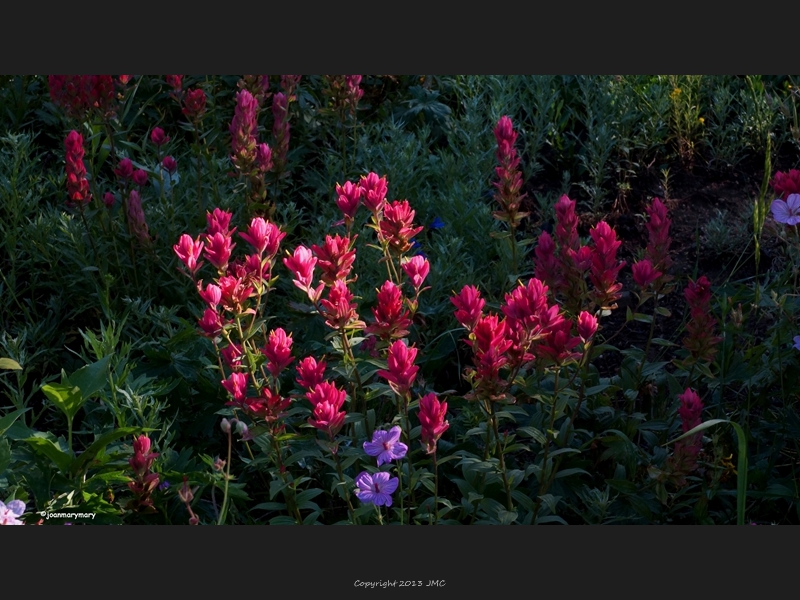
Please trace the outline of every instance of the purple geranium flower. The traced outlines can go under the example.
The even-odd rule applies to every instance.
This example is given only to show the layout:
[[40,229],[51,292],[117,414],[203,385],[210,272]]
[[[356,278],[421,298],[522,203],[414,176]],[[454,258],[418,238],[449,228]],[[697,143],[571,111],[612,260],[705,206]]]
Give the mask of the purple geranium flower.
[[771,209],[774,217],[777,222],[789,225],[794,226],[800,223],[800,194],[789,194],[787,200],[777,199],[772,202]]
[[375,431],[371,442],[364,442],[363,446],[365,451],[369,455],[378,457],[377,465],[380,467],[383,463],[388,463],[395,459],[400,459],[404,457],[408,449],[407,445],[399,441],[401,433],[401,427],[395,426],[389,431]]
[[359,489],[355,493],[361,502],[374,504],[377,506],[391,506],[392,502],[391,494],[397,489],[399,482],[398,477],[390,477],[389,472],[379,472],[371,475],[367,472],[363,472],[356,477],[356,484]]
[[0,525],[24,525],[24,523],[17,518],[25,512],[25,503],[19,500],[13,500],[6,504],[0,501]]
[[793,337],[794,345],[793,347],[799,350],[800,350],[800,335]]

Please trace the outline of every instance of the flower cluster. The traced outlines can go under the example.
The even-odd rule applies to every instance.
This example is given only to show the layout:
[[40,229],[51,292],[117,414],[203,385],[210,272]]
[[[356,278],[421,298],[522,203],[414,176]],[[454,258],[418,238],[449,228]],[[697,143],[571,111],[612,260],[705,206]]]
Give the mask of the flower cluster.
[[[581,245],[577,229],[578,219],[575,210],[575,202],[564,194],[555,205],[556,216],[555,239],[546,231],[541,232],[535,251],[536,256],[535,277],[548,285],[553,294],[561,295],[568,311],[576,315],[589,300],[596,308],[606,311],[616,309],[616,300],[620,297],[622,284],[617,281],[618,273],[626,263],[617,261],[616,255],[621,242],[617,240],[616,233],[605,221],[601,221],[589,231],[593,247]],[[594,289],[590,291],[586,283],[587,272]]]
[[632,265],[633,278],[636,284],[645,291],[652,287],[656,294],[660,293],[666,283],[673,278],[665,273],[672,263],[669,251],[671,240],[669,233],[671,222],[667,215],[667,207],[656,197],[649,207],[645,207],[650,219],[646,225],[649,236],[649,240],[642,260],[638,261]]
[[[48,81],[50,96],[53,103],[63,109],[69,117],[81,122],[91,115],[96,115],[102,119],[111,119],[116,112],[116,95],[114,78],[110,75],[48,75]],[[120,80],[121,85],[125,84]]]
[[[558,366],[580,359],[582,353],[575,350],[581,342],[588,343],[597,330],[597,319],[585,310],[580,313],[575,324],[560,313],[557,304],[548,305],[548,287],[540,279],[532,278],[525,284],[521,283],[505,297],[501,310],[504,316],[483,312],[484,302],[475,286],[465,286],[459,294],[450,298],[456,309],[455,318],[467,329],[473,352],[475,368],[467,370],[467,377],[473,384],[473,390],[468,397],[495,400],[511,399],[508,394],[509,382],[501,378],[501,369],[507,368],[514,375],[537,360],[542,366]],[[573,335],[573,328],[577,328],[578,336]]]
[[388,370],[380,370],[376,373],[388,382],[393,391],[399,396],[407,401],[409,397],[410,389],[420,368],[414,364],[418,352],[417,348],[408,346],[404,340],[398,339],[389,346],[387,361],[388,361]]
[[206,111],[206,93],[200,88],[194,88],[187,91],[183,99],[182,113],[189,119],[189,121],[196,125],[201,121]]
[[265,101],[270,95],[269,89],[270,85],[268,75],[243,75],[241,80],[238,82],[237,87],[248,91],[256,100],[260,108],[263,107]]
[[493,131],[497,142],[497,158],[499,165],[495,168],[498,179],[494,184],[496,189],[495,198],[502,209],[493,213],[495,218],[508,223],[515,230],[519,222],[530,213],[520,212],[521,203],[525,195],[521,193],[522,183],[522,176],[519,166],[520,160],[514,147],[518,134],[514,131],[511,119],[507,116],[502,116]]
[[[702,447],[702,433],[697,433],[690,437],[676,442],[672,462],[673,469],[679,473],[689,473],[697,469],[697,457]],[[680,405],[678,411],[684,433],[688,432],[701,424],[703,405],[702,401],[696,392],[688,387],[683,394],[679,396]]]
[[332,442],[344,424],[346,413],[342,408],[346,398],[346,392],[338,388],[327,380],[317,384],[304,395],[313,404],[313,414],[308,420],[309,424],[328,435]]
[[363,91],[360,86],[362,79],[362,75],[339,75],[335,76],[325,76],[329,86],[325,93],[331,98],[334,110],[342,114],[349,111],[351,115],[355,115],[359,101],[363,96]]
[[[207,214],[207,231],[194,239],[185,233],[173,248],[188,274],[193,280],[206,307],[199,324],[203,334],[213,340],[216,347],[221,336],[226,344],[218,351],[231,373],[220,382],[232,399],[227,404],[243,408],[251,417],[261,419],[270,424],[275,433],[283,426],[279,423],[290,403],[290,398],[280,395],[278,381],[282,373],[292,362],[292,336],[280,327],[270,331],[263,347],[257,347],[252,336],[242,333],[245,339],[233,339],[240,333],[238,329],[229,327],[238,317],[257,314],[274,282],[271,275],[282,239],[286,236],[276,225],[261,217],[252,218],[247,230],[237,234],[250,246],[250,252],[243,258],[233,259],[235,228],[230,228],[232,213],[217,208]],[[206,285],[197,277],[203,264],[200,260],[201,255],[217,269],[215,281]],[[271,377],[264,383],[255,377],[259,365]],[[251,382],[256,395],[248,395]]]
[[86,170],[83,160],[84,153],[83,138],[81,134],[74,130],[68,134],[65,140],[67,186],[70,202],[82,209],[91,199],[91,195],[89,191],[89,184],[86,178]]
[[365,331],[376,336],[382,340],[387,342],[405,337],[409,334],[409,328],[411,324],[411,314],[404,308],[402,292],[399,287],[388,279],[377,292],[377,306],[372,309],[374,322],[367,326]]
[[158,456],[158,453],[151,453],[151,440],[145,435],[136,437],[133,444],[135,454],[128,461],[134,473],[134,479],[127,484],[134,496],[128,506],[129,509],[150,511],[154,510],[151,496],[159,484],[159,475],[150,471],[153,463]]
[[[392,506],[391,494],[397,489],[399,482],[398,477],[391,477],[388,472],[381,472],[371,473],[364,471],[357,476],[355,481],[357,486],[356,495],[363,503],[373,504],[377,506]],[[364,442],[363,447],[366,453],[370,456],[377,457],[377,466],[404,458],[408,450],[408,446],[404,443],[399,441],[402,431],[399,426],[394,426],[388,431],[381,430],[375,431],[370,442]]]
[[379,223],[379,238],[387,244],[389,248],[399,255],[407,253],[412,247],[411,239],[422,230],[423,226],[413,227],[415,211],[411,209],[408,200],[383,203],[383,217]]
[[290,103],[296,101],[296,91],[302,76],[300,75],[281,75],[280,82],[281,88]]
[[776,172],[770,183],[776,193],[780,199],[787,200],[790,195],[795,194],[800,194],[800,170],[792,169],[787,172]]
[[722,338],[713,334],[717,321],[712,315],[710,307],[711,297],[711,283],[705,276],[701,276],[696,282],[691,280],[683,292],[690,309],[690,318],[686,326],[687,334],[684,339],[683,344],[690,354],[690,362],[703,361],[708,362],[712,361],[717,351],[716,347]]
[[665,273],[672,265],[670,254],[671,237],[669,236],[671,223],[666,205],[658,198],[654,198],[650,206],[645,208],[649,218],[646,226],[649,236],[648,243],[645,254],[646,258],[650,260],[654,268]]
[[232,139],[232,153],[231,158],[238,172],[243,176],[247,178],[250,185],[250,195],[249,200],[262,203],[266,196],[266,188],[264,184],[264,174],[273,168],[272,151],[268,145],[264,143],[259,144],[257,140],[257,132],[258,128],[257,119],[259,108],[258,100],[245,88],[237,92],[235,113],[229,129]]
[[273,96],[272,108],[273,118],[274,118],[272,131],[275,142],[274,162],[276,171],[280,173],[284,171],[286,167],[290,138],[289,109],[289,98],[283,93],[278,93]]
[[449,422],[445,420],[448,406],[446,402],[440,402],[434,393],[430,393],[420,398],[418,417],[421,424],[421,442],[427,454],[432,454],[436,452],[437,443],[445,431],[449,430]]
[[127,204],[127,216],[128,222],[132,235],[138,239],[139,243],[145,246],[149,245],[151,241],[147,224],[141,202],[141,197],[138,191],[134,189],[130,191]]

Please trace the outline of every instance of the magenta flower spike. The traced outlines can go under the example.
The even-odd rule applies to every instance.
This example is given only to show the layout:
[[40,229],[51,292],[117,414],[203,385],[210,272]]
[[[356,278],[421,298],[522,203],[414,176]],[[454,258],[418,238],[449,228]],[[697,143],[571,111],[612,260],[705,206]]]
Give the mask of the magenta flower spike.
[[317,384],[323,383],[325,370],[327,363],[324,361],[317,362],[313,356],[309,356],[300,361],[297,366],[297,371],[298,375],[296,379],[299,385],[311,391]]
[[151,132],[150,139],[153,144],[160,148],[163,145],[170,141],[170,137],[166,135],[163,129],[159,127],[155,127]]
[[372,442],[364,442],[363,446],[366,453],[371,456],[377,456],[377,466],[381,466],[382,464],[401,459],[406,455],[408,448],[406,444],[400,442],[401,430],[400,426],[394,426],[388,431],[377,430],[373,434]]
[[429,262],[423,256],[417,255],[402,263],[401,266],[404,271],[409,278],[414,288],[418,290],[422,285],[430,270]]
[[577,326],[579,336],[583,339],[584,342],[588,341],[597,331],[598,323],[596,317],[586,311],[582,311],[579,315]]
[[418,416],[421,426],[421,443],[425,447],[427,455],[435,452],[438,441],[446,430],[449,429],[449,422],[445,420],[448,405],[447,402],[440,402],[434,393],[429,393],[420,399]]

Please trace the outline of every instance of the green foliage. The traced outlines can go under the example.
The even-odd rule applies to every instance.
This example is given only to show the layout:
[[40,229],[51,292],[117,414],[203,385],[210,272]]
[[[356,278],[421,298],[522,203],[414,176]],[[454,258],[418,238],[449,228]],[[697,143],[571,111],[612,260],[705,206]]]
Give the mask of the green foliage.
[[[274,379],[260,354],[256,368],[291,404],[274,426],[233,404],[220,383],[230,372],[217,353],[230,340],[199,336],[196,323],[206,308],[172,248],[184,232],[196,239],[206,227],[205,213],[217,207],[232,212],[232,227],[244,232],[253,214],[248,199],[252,182],[233,173],[230,133],[240,76],[185,76],[182,91],[199,87],[207,96],[206,114],[196,125],[188,120],[164,77],[135,76],[125,89],[113,117],[75,121],[50,99],[46,76],[0,77],[0,366],[0,486],[31,503],[27,522],[39,520],[35,512],[93,512],[102,523],[328,523],[553,524],[799,522],[796,463],[800,430],[796,395],[800,364],[794,344],[800,312],[797,291],[800,250],[794,229],[776,226],[769,212],[772,164],[797,165],[800,136],[793,79],[754,76],[364,76],[359,109],[349,112],[336,108],[329,76],[304,76],[289,107],[291,139],[285,167],[265,175],[267,216],[287,234],[275,263],[269,301],[244,331],[262,348],[269,331],[280,326],[293,336],[291,367]],[[600,314],[601,327],[591,345],[577,345],[581,359],[553,365],[538,357],[515,372],[505,370],[507,398],[490,400],[475,391],[472,339],[454,319],[452,297],[466,285],[477,285],[490,312],[501,314],[507,293],[534,275],[534,248],[541,230],[553,231],[554,203],[563,193],[578,201],[592,225],[611,212],[618,217],[649,201],[658,173],[730,176],[742,170],[758,171],[762,191],[747,211],[720,211],[703,226],[698,241],[706,257],[729,261],[727,281],[715,281],[712,311],[721,341],[712,360],[694,360],[683,345],[690,316],[679,295],[690,273],[672,272],[679,285],[658,295],[627,285],[617,313]],[[386,341],[373,346],[363,331],[350,336],[348,348],[297,288],[280,258],[301,244],[310,247],[341,231],[335,188],[373,172],[388,178],[388,200],[408,199],[423,230],[414,238],[431,265],[405,341],[419,350],[417,380],[404,402],[378,373],[388,367]],[[493,218],[497,159],[494,126],[504,114],[514,122],[528,218],[512,233]],[[313,413],[293,369],[307,355],[328,361],[326,376],[347,392],[347,420],[335,441],[310,426]],[[354,225],[356,257],[351,285],[360,318],[371,324],[378,289],[392,274],[362,207]],[[82,211],[67,205],[63,139],[72,128],[83,133],[92,202]],[[131,440],[145,433],[151,441],[160,484],[152,493],[152,510],[135,506]],[[149,176],[140,194],[150,237],[135,237],[124,209],[130,187],[113,173],[124,157]],[[432,391],[448,402],[449,428],[431,455],[422,446],[419,398]],[[363,504],[354,495],[358,473],[379,470],[400,478],[391,508]],[[408,455],[379,469],[362,447],[373,430],[401,426]],[[683,433],[678,396],[691,386],[703,398],[703,424]],[[700,436],[697,469],[679,466],[672,442]],[[275,147],[269,95],[258,115],[258,139]],[[171,139],[158,150],[149,139],[153,128],[162,127]],[[160,164],[166,154],[175,157],[179,171],[170,176]],[[198,276],[209,284],[215,270],[207,264]],[[234,424],[230,435],[219,432],[222,417]],[[116,197],[111,209],[101,202],[107,191]],[[269,92],[280,91],[280,79],[272,76]],[[637,253],[636,236],[622,251]],[[247,243],[235,234],[238,257]],[[753,257],[757,271],[741,275]],[[771,267],[760,258],[769,247]]]

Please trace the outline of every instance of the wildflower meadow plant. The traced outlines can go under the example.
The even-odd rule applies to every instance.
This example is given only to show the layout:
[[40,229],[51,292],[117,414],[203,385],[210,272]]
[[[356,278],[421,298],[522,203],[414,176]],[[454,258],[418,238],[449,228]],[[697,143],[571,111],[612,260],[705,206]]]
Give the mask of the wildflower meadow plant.
[[[0,524],[34,522],[24,514],[87,505],[108,523],[481,524],[731,522],[794,517],[796,478],[784,461],[796,433],[793,389],[798,376],[797,227],[800,222],[800,171],[779,172],[762,185],[756,224],[772,209],[760,248],[770,265],[751,274],[750,246],[741,248],[741,259],[728,267],[696,252],[685,225],[688,202],[669,196],[666,173],[662,198],[643,197],[641,165],[666,164],[677,171],[681,157],[709,158],[708,179],[721,159],[708,141],[750,136],[739,123],[766,123],[768,114],[748,112],[755,80],[726,79],[736,114],[721,109],[714,80],[692,79],[692,103],[683,80],[657,77],[528,78],[250,75],[221,76],[49,76],[0,87],[0,118],[46,125],[64,156],[51,167],[50,147],[23,134],[0,137],[0,180],[12,186],[1,195],[4,312],[0,311],[0,381],[14,408],[0,410],[0,473],[12,499],[0,504]],[[616,182],[619,199],[605,216],[583,210],[586,200],[607,197]],[[680,129],[668,111],[678,105],[704,116]],[[762,139],[789,139],[776,120]],[[702,433],[724,421],[738,434]],[[60,381],[52,366],[78,362]]]

